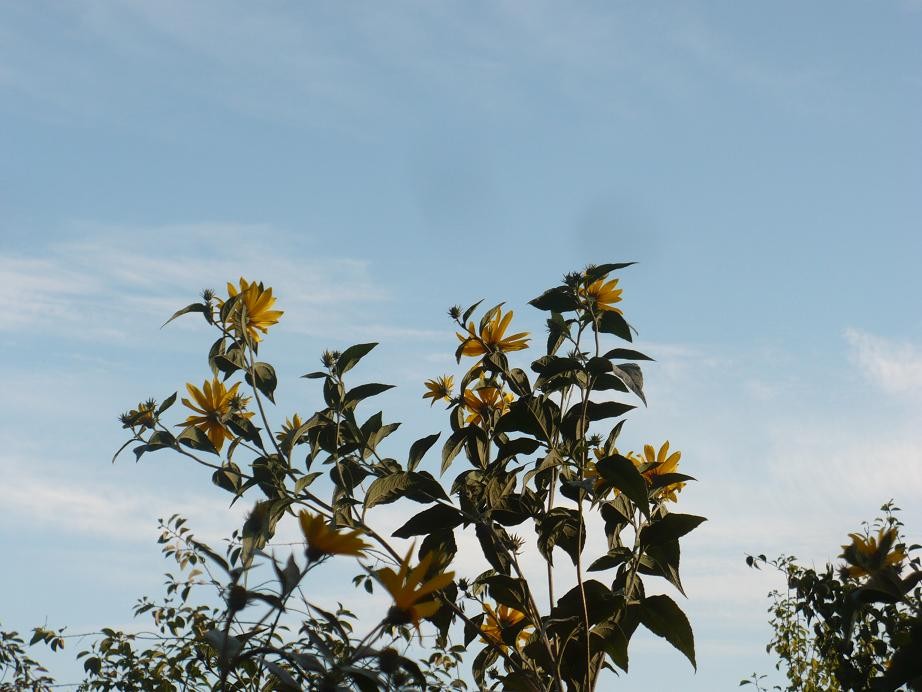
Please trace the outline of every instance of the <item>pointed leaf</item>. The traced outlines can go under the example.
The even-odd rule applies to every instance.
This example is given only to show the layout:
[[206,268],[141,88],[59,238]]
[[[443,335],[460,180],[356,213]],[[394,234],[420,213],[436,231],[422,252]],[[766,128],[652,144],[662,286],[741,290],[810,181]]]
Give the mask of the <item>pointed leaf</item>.
[[411,446],[408,457],[407,468],[411,471],[415,470],[426,453],[434,444],[439,438],[441,433],[435,433],[422,438],[414,442]]
[[696,669],[693,631],[684,613],[672,599],[664,595],[646,597],[641,604],[641,623],[654,634],[664,638],[688,658],[692,665]]
[[337,374],[341,376],[350,370],[366,355],[377,345],[377,341],[371,343],[359,344],[351,346],[341,353],[338,359],[335,367]]
[[400,538],[408,538],[419,535],[427,535],[436,531],[449,530],[461,524],[464,520],[464,515],[457,509],[451,506],[443,504],[437,504],[414,516],[398,529],[392,533],[392,536]]

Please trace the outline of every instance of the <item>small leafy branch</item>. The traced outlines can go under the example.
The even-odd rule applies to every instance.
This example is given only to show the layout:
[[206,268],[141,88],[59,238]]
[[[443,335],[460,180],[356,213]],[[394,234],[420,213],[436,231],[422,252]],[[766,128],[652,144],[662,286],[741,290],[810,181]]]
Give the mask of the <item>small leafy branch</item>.
[[804,691],[871,690],[885,692],[900,689],[922,689],[922,566],[918,556],[910,558],[910,553],[919,549],[920,545],[907,546],[902,533],[903,525],[896,514],[901,510],[891,501],[881,506],[882,516],[870,524],[864,523],[861,532],[849,534],[850,543],[842,546],[844,564],[837,568],[830,565],[819,571],[799,565],[794,557],[784,556],[768,561],[764,555],[746,557],[749,567],[771,566],[784,575],[788,589],[771,591],[770,622],[775,634],[765,649],[778,655],[777,669],[785,671],[789,686],[780,689]]

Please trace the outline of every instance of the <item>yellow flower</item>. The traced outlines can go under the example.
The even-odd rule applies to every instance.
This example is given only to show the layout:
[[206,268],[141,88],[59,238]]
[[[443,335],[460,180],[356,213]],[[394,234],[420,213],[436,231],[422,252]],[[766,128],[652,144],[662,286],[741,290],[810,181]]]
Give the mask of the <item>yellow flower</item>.
[[441,606],[437,600],[420,601],[425,597],[449,585],[454,577],[454,572],[449,572],[437,574],[428,580],[423,580],[434,558],[434,553],[430,552],[425,555],[417,566],[411,570],[409,564],[413,548],[411,547],[396,573],[392,568],[379,569],[374,574],[395,601],[388,614],[388,620],[393,624],[413,623],[418,631],[420,620],[436,613]]
[[455,334],[463,344],[462,354],[468,356],[478,356],[497,351],[505,352],[522,350],[528,347],[528,332],[523,332],[505,336],[505,332],[514,315],[512,310],[504,315],[499,308],[478,335],[473,321],[468,324],[466,335],[458,333]]
[[236,394],[240,383],[236,383],[229,390],[216,377],[209,381],[205,381],[201,390],[190,383],[186,383],[186,388],[195,403],[186,398],[182,398],[182,404],[200,415],[190,415],[181,426],[194,426],[203,431],[217,451],[221,451],[225,439],[233,439],[234,435],[225,428],[223,421],[229,414],[236,413],[246,418],[253,417],[253,413],[243,411],[249,399]]
[[[500,604],[495,611],[488,603],[483,605],[486,616],[485,622],[480,628],[483,635],[481,642],[491,640],[500,645],[504,652],[508,648],[503,641],[503,630],[514,626],[525,618],[524,614],[510,607]],[[528,640],[530,634],[524,631],[530,627],[526,627],[517,634],[517,643],[522,643]]]
[[[677,467],[681,457],[681,452],[674,452],[669,455],[669,442],[665,441],[657,454],[653,446],[648,444],[644,446],[644,458],[641,463],[658,465],[641,472],[648,483],[652,483],[656,477],[677,472]],[[675,502],[677,501],[677,494],[685,485],[684,481],[666,485],[659,490],[660,499]],[[638,460],[629,453],[628,457],[634,461],[635,465],[639,465]]]
[[302,426],[303,422],[298,414],[294,414],[291,418],[286,418],[284,423],[282,424],[281,429],[276,435],[276,439],[281,443],[285,442],[292,435]]
[[[594,482],[594,489],[597,495],[603,496],[607,494],[607,492],[604,487],[605,483],[597,467],[596,463],[592,462],[588,462],[584,468],[583,475],[584,479],[590,480]],[[597,456],[600,460],[602,457]]]
[[148,401],[139,403],[138,408],[121,415],[120,420],[125,428],[140,426],[147,429],[153,429],[157,422],[156,403],[153,399]]
[[622,314],[620,309],[613,307],[615,303],[621,302],[621,298],[622,290],[617,288],[618,283],[618,279],[613,279],[607,282],[603,277],[593,282],[587,286],[579,289],[579,293],[589,299],[592,303],[595,309],[603,311],[610,311]]
[[447,375],[435,379],[427,380],[424,384],[429,391],[422,396],[422,398],[432,398],[430,405],[434,405],[435,402],[442,399],[450,401],[454,382],[453,376]]
[[889,567],[896,567],[905,559],[906,553],[901,546],[893,549],[897,536],[897,529],[892,527],[888,529],[881,528],[876,538],[869,536],[865,537],[856,533],[848,534],[852,540],[851,544],[843,545],[843,552],[841,556],[851,565],[843,570],[850,577],[870,576]]
[[363,549],[370,546],[360,538],[360,532],[355,530],[339,531],[331,527],[321,515],[313,516],[302,510],[299,515],[300,526],[307,542],[307,556],[309,561],[314,561],[325,555],[350,555],[360,557],[363,553]]
[[246,334],[250,342],[254,344],[260,342],[261,338],[259,332],[266,334],[270,326],[277,324],[284,311],[271,310],[277,299],[272,295],[272,288],[265,289],[261,282],[249,283],[241,276],[239,282],[239,291],[231,282],[227,283],[228,297],[240,296],[233,321],[235,330],[239,330],[239,325],[245,313],[246,329]]
[[501,415],[507,411],[514,397],[511,393],[504,393],[496,387],[482,387],[475,390],[468,390],[464,392],[464,406],[469,412],[465,422],[469,424],[479,425],[486,421],[491,419],[493,414],[497,412]]

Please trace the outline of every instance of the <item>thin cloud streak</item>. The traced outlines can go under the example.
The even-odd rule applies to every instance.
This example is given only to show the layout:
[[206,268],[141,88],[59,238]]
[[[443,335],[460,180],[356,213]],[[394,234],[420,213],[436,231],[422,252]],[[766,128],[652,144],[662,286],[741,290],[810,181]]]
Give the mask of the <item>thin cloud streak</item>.
[[922,348],[912,343],[897,341],[878,336],[855,328],[851,328],[845,331],[845,338],[851,349],[851,358],[868,380],[886,392],[894,394],[918,393],[922,391]]
[[372,334],[394,339],[434,339],[442,335],[438,332],[396,324],[356,327],[369,324],[370,307],[389,303],[389,292],[373,280],[369,262],[357,258],[316,256],[295,260],[289,251],[292,245],[305,245],[304,241],[290,234],[263,226],[205,223],[154,227],[130,228],[93,227],[82,241],[53,245],[41,257],[0,253],[0,283],[7,288],[0,295],[0,332],[67,334],[89,340],[109,338],[125,341],[164,322],[176,309],[199,299],[199,291],[207,286],[223,294],[227,280],[236,283],[238,276],[269,282],[286,314],[281,328],[295,334],[345,338]]

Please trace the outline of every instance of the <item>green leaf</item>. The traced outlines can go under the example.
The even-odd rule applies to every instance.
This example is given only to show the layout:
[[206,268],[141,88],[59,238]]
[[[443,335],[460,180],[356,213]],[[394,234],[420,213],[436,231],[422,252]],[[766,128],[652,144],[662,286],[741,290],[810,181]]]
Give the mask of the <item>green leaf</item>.
[[195,426],[190,426],[181,432],[176,438],[179,443],[196,450],[218,455],[218,453],[205,433]]
[[521,368],[514,368],[508,372],[508,382],[511,390],[519,397],[531,395],[531,387],[526,373]]
[[167,397],[159,406],[156,412],[158,416],[164,412],[172,406],[175,402],[177,397],[177,393],[175,392]]
[[243,643],[236,637],[232,635],[225,635],[223,631],[213,629],[206,632],[204,635],[205,640],[212,646],[226,659],[231,659],[238,655],[243,647]]
[[546,686],[532,673],[528,671],[515,671],[506,675],[502,679],[503,684],[502,689],[512,692],[545,692]]
[[306,488],[315,480],[323,474],[320,472],[313,472],[304,475],[297,480],[294,487],[295,493],[301,493]]
[[620,378],[611,373],[604,373],[594,377],[592,381],[592,389],[595,391],[618,391],[626,393],[630,391]]
[[591,421],[597,421],[614,417],[618,417],[634,409],[634,406],[612,401],[596,402],[589,401],[586,408],[587,418]]
[[639,564],[640,573],[666,578],[684,597],[685,593],[681,581],[679,572],[680,554],[680,547],[678,539],[659,544],[646,546]]
[[649,516],[649,505],[646,482],[631,460],[621,455],[614,455],[603,458],[596,463],[596,467],[606,483],[619,490],[632,500],[645,515]]
[[603,357],[607,359],[632,360],[640,360],[653,361],[654,359],[638,351],[629,349],[615,348],[605,353]]
[[674,513],[670,513],[646,526],[641,530],[640,542],[645,545],[655,545],[678,538],[692,531],[706,519],[700,516]]
[[630,327],[621,314],[613,311],[604,311],[599,320],[599,324],[598,328],[600,332],[615,335],[627,341],[632,341],[632,333]]
[[252,386],[254,385],[252,374],[255,378],[255,387],[271,401],[275,404],[274,397],[274,392],[277,386],[277,378],[274,369],[269,363],[261,362],[257,362],[253,364],[252,370],[245,374],[246,383]]
[[627,561],[630,557],[632,552],[629,548],[623,547],[615,547],[606,554],[595,560],[586,570],[590,572],[597,571],[603,571],[614,568]]
[[341,376],[350,370],[366,355],[377,345],[377,341],[371,343],[359,344],[351,346],[342,352],[336,363],[335,369],[337,374]]
[[426,453],[434,444],[439,438],[441,433],[435,433],[422,438],[413,443],[409,451],[407,466],[409,471],[414,471],[419,464]]
[[694,477],[685,474],[677,473],[667,473],[654,476],[651,480],[650,485],[651,489],[656,489],[677,483],[683,482],[696,481]]
[[170,432],[163,430],[158,430],[151,434],[148,440],[148,446],[152,449],[160,449],[175,446],[175,438]]
[[570,357],[544,356],[534,361],[531,366],[531,369],[543,377],[550,377],[554,375],[581,369],[581,364],[579,360]]
[[468,427],[457,429],[452,433],[446,441],[443,447],[442,452],[441,469],[440,473],[444,474],[451,464],[453,460],[461,450],[468,437]]
[[567,412],[562,422],[561,430],[570,440],[574,440],[585,435],[586,431],[582,425],[584,410],[586,422],[603,420],[609,418],[621,416],[636,407],[613,401],[594,402],[587,401],[584,409],[582,402],[575,403]]
[[346,458],[338,461],[330,471],[330,477],[336,486],[350,494],[370,473],[361,466],[350,458]]
[[483,298],[466,309],[462,315],[461,322],[466,325],[469,318],[480,304],[483,302]]
[[694,641],[693,633],[687,617],[670,597],[663,595],[645,597],[641,605],[641,622],[648,630],[665,639],[688,658],[694,668],[697,669],[695,658]]
[[539,310],[561,313],[574,310],[579,306],[579,304],[571,288],[564,286],[559,286],[546,291],[528,303]]
[[541,445],[538,441],[532,438],[524,437],[511,439],[504,444],[499,445],[496,461],[499,462],[510,458],[517,455],[530,455],[537,451]]
[[564,618],[576,616],[582,619],[584,615],[583,608],[583,593],[585,593],[586,603],[589,617],[590,627],[611,617],[618,608],[619,599],[607,586],[596,580],[590,579],[584,581],[582,591],[578,584],[560,598],[551,613],[551,618]]
[[449,499],[440,485],[431,475],[425,472],[402,472],[378,478],[369,486],[365,499],[365,508],[369,509],[379,504],[386,504],[391,503],[403,497],[422,503],[427,503],[439,499]]
[[464,622],[464,646],[468,647],[472,641],[482,635],[481,626],[486,616],[485,612],[469,618]]
[[257,445],[260,449],[264,448],[260,433],[260,428],[256,427],[249,418],[238,414],[234,414],[225,419],[226,427],[236,434],[244,439]]
[[645,405],[647,404],[643,390],[643,376],[640,367],[633,363],[626,363],[619,366],[614,366],[611,371],[635,394],[642,400]]
[[575,565],[584,546],[586,537],[585,527],[582,523],[579,513],[575,510],[563,507],[555,507],[538,520],[536,527],[538,534],[538,549],[547,561],[553,564],[552,550],[554,546],[558,546],[568,554]]
[[262,500],[256,502],[253,509],[244,523],[241,532],[241,558],[244,566],[248,568],[256,551],[261,550],[274,535],[277,523],[285,509],[285,501]]
[[617,666],[628,673],[628,640],[624,632],[618,624],[610,619],[602,622],[591,630],[591,649],[593,653],[600,652],[605,652]]
[[535,464],[535,468],[526,473],[523,479],[523,483],[528,483],[532,478],[539,474],[562,464],[563,460],[555,450],[551,449],[546,456],[537,460]]
[[586,280],[591,283],[606,276],[610,273],[636,264],[636,262],[624,262],[622,263],[606,263],[599,265],[588,267],[585,273]]
[[413,516],[391,535],[398,538],[408,538],[419,535],[426,535],[437,531],[453,529],[464,521],[464,515],[457,509],[451,506],[443,504],[437,504]]
[[213,483],[219,487],[233,493],[237,493],[241,485],[242,479],[239,467],[233,463],[228,463],[221,468],[215,471],[212,477]]
[[457,546],[452,529],[443,531],[437,531],[427,534],[421,543],[418,553],[418,557],[421,561],[425,555],[430,552],[434,552],[436,559],[434,563],[430,565],[431,569],[445,569],[457,553]]
[[263,664],[276,680],[277,684],[273,689],[277,689],[283,692],[301,692],[302,688],[288,671],[277,664],[263,658]]
[[499,604],[511,607],[523,613],[528,612],[528,586],[522,579],[502,574],[496,574],[483,579],[487,586],[490,597]]
[[207,305],[200,303],[193,303],[175,312],[161,327],[162,328],[180,316],[190,313],[195,312],[206,314],[209,309]]
[[502,527],[495,525],[489,525],[482,523],[476,523],[475,532],[481,547],[484,556],[492,567],[501,574],[508,574],[512,565],[509,553],[504,544],[508,536]]
[[347,392],[344,399],[344,406],[348,408],[352,408],[365,399],[376,395],[393,388],[393,385],[389,385],[377,383],[369,383],[356,386]]
[[315,371],[301,376],[301,378],[314,379],[321,379],[327,377],[327,373],[319,371]]
[[495,433],[521,432],[546,442],[553,437],[555,421],[559,419],[559,410],[554,403],[545,399],[541,396],[520,397],[510,405],[509,411],[500,418],[495,427]]

